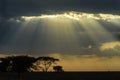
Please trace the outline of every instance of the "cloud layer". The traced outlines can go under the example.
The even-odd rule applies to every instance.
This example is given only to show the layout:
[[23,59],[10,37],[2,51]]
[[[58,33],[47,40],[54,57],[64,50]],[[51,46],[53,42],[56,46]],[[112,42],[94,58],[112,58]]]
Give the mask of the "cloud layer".
[[45,0],[44,1],[38,0],[16,0],[18,1],[14,0],[0,0],[0,12],[3,12],[1,13],[0,14],[0,15],[4,17],[17,16],[30,16],[37,15],[45,13],[58,13],[68,11],[79,11],[83,12],[96,13],[110,13],[119,14],[120,8],[120,1],[118,0],[98,0],[100,1],[96,0],[74,0],[76,1],[70,0],[49,0],[51,1]]

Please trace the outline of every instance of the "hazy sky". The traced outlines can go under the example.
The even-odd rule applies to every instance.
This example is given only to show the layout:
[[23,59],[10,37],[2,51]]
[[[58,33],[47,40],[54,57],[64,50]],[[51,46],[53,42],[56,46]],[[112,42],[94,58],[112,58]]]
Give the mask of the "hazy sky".
[[[5,54],[29,54],[36,55],[53,54],[57,54],[57,58],[58,57],[64,60],[63,62],[65,67],[68,68],[68,63],[69,59],[71,61],[72,56],[74,55],[74,60],[71,62],[76,63],[76,64],[74,69],[69,67],[68,71],[69,70],[108,70],[108,65],[109,66],[114,63],[115,64],[110,67],[110,70],[120,70],[120,68],[118,68],[120,65],[118,62],[120,54],[120,4],[120,0],[0,0],[0,53],[2,57],[4,53]],[[97,68],[92,67],[94,66],[93,61],[95,61]],[[89,64],[91,68],[86,67],[84,66],[88,66]],[[64,57],[64,55],[67,55],[67,58]],[[110,65],[109,61],[113,62]],[[80,61],[84,61],[82,63],[78,62]],[[79,68],[81,64],[82,65],[81,68]],[[105,63],[107,63],[108,62],[107,66]]]

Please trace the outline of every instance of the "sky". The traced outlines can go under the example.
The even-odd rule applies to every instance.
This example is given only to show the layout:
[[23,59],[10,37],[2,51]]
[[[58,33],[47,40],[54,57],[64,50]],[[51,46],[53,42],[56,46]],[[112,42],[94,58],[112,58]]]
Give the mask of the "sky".
[[38,15],[42,13],[52,13],[68,11],[79,11],[99,13],[99,12],[106,13],[110,13],[119,14],[120,6],[119,7],[120,1],[118,0],[73,0],[75,1],[71,0],[49,0],[51,1],[45,0],[17,0],[18,1],[14,0],[0,0],[0,7],[2,8],[0,8],[2,12],[0,15],[4,16],[8,16],[8,17],[12,16],[16,16],[29,15],[29,16],[34,15]]
[[[60,62],[62,63],[66,70],[76,70],[80,71],[97,70],[120,70],[120,65],[119,61],[120,55],[120,22],[119,24],[120,18],[120,0],[0,0],[0,56],[11,55],[16,54],[16,55],[20,54],[41,55],[51,55],[59,58],[63,61]],[[70,67],[70,63],[68,62],[72,62],[74,65],[75,63],[74,67]]]

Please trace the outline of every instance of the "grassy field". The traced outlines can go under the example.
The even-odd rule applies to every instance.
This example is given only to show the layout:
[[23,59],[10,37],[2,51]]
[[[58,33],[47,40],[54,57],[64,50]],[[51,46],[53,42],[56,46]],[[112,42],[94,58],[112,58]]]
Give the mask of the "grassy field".
[[0,73],[0,80],[120,80],[120,72],[64,72],[60,73],[50,72],[45,73],[41,72],[42,73]]

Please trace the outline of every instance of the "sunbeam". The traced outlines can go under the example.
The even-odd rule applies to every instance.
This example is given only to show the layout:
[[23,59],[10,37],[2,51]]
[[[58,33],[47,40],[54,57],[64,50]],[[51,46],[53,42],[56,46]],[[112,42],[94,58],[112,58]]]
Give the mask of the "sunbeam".
[[102,43],[114,41],[117,41],[117,39],[112,35],[110,31],[103,27],[106,27],[100,23],[99,20],[103,20],[107,22],[111,21],[114,23],[112,24],[117,24],[115,20],[115,19],[119,19],[120,17],[119,15],[105,14],[97,14],[78,12],[69,12],[61,14],[56,14],[48,15],[44,14],[40,16],[20,16],[22,17],[14,20],[18,23],[21,23],[19,27],[19,28],[14,35],[12,35],[8,43],[11,44],[13,50],[16,49],[20,50],[26,53],[71,53],[88,54],[92,54],[88,52],[91,50],[93,52],[99,49],[100,45],[102,45]]

